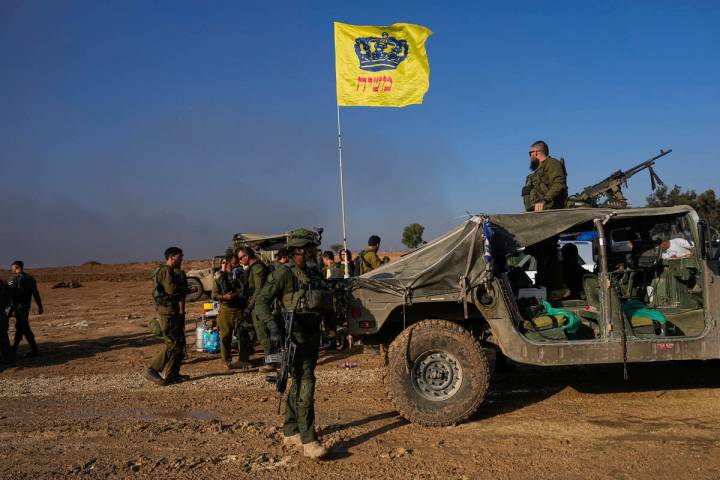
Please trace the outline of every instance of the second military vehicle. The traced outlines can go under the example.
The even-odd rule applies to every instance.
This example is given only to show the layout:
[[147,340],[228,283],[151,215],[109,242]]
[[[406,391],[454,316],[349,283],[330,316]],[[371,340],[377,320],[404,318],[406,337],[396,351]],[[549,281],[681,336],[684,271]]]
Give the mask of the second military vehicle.
[[[238,248],[245,247],[249,247],[254,249],[266,263],[270,264],[274,259],[276,252],[287,245],[287,232],[279,234],[269,235],[246,233],[238,233],[233,236],[231,243],[227,250],[227,254],[237,251]],[[212,266],[208,268],[190,270],[186,273],[188,284],[190,289],[190,293],[187,297],[187,301],[196,301],[210,296],[212,291],[213,283],[213,274],[220,269],[220,262],[225,256],[215,256],[212,262]],[[318,245],[321,240],[323,228],[316,228],[309,231],[317,237]]]

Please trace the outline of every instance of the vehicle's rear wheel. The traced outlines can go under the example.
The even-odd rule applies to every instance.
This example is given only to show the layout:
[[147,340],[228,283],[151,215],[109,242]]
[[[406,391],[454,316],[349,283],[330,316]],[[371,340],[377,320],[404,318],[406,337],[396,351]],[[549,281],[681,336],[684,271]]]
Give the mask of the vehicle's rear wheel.
[[424,320],[404,330],[390,345],[384,381],[388,396],[401,415],[412,422],[428,426],[446,426],[464,421],[477,411],[486,394],[490,379],[490,371],[485,351],[471,333],[455,323],[442,320]]
[[186,301],[191,302],[199,300],[203,297],[204,292],[202,284],[197,278],[191,277],[187,279],[190,294],[189,292],[186,297]]

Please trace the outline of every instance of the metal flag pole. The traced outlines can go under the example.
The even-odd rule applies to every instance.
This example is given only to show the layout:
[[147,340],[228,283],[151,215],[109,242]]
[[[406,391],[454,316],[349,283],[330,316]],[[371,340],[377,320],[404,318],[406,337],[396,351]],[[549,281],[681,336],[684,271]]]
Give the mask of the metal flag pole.
[[338,104],[337,109],[338,143],[339,163],[340,192],[341,196],[341,209],[342,223],[343,247],[345,251],[344,270],[344,278],[350,278],[347,243],[346,222],[345,210],[344,191],[343,162],[343,157],[342,136],[340,112],[340,107]]

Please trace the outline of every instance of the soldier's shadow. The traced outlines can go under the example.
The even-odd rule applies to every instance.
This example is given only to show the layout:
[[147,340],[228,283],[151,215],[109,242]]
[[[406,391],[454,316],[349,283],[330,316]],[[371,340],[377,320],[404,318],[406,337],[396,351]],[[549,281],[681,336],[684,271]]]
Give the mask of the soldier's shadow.
[[21,343],[16,359],[5,368],[18,368],[27,369],[66,364],[75,360],[94,357],[98,354],[125,349],[137,349],[148,346],[161,344],[162,340],[147,332],[137,332],[124,335],[112,335],[96,338],[85,338],[62,341],[48,341],[40,337],[36,336],[41,355],[31,358],[25,358],[24,354],[27,348],[25,342]]
[[386,423],[371,430],[359,434],[353,437],[339,441],[330,448],[329,460],[338,460],[350,457],[352,454],[349,450],[375,437],[409,424],[410,423],[395,412],[391,411],[369,416],[361,419],[355,420],[345,423],[333,424],[319,430],[320,436],[324,435],[328,436],[341,431],[353,429],[372,423],[390,419],[395,419],[390,423]]
[[519,366],[512,372],[494,376],[490,390],[479,410],[469,421],[474,422],[505,414],[542,402],[567,388],[589,395],[599,394],[641,392],[658,392],[658,397],[665,391],[720,387],[720,377],[716,374],[718,361],[685,361],[632,364],[628,365],[629,379],[624,380],[622,364],[590,365],[555,367]]

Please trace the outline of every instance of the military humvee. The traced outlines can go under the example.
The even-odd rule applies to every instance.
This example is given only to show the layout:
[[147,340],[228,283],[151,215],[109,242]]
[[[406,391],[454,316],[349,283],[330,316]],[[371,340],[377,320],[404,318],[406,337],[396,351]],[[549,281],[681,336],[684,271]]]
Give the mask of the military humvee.
[[[530,213],[474,216],[446,234],[397,260],[351,281],[349,288],[349,327],[365,343],[388,345],[384,381],[387,392],[396,409],[408,420],[433,427],[454,424],[469,418],[482,404],[496,360],[510,359],[519,363],[538,365],[565,365],[640,362],[720,358],[720,267],[716,242],[710,240],[709,229],[690,206],[660,208],[617,209],[607,208],[579,208]],[[540,242],[583,233],[592,240],[596,271],[582,274],[582,290],[577,296],[550,301],[510,259],[520,251],[528,252]]]
[[[274,260],[276,252],[281,248],[287,246],[287,231],[286,233],[271,235],[264,235],[248,233],[238,233],[233,236],[230,246],[226,250],[226,254],[230,254],[241,247],[248,247],[253,248],[263,261],[269,264]],[[220,260],[225,256],[215,256],[212,262],[212,266],[209,268],[189,270],[186,274],[191,293],[187,297],[187,301],[196,301],[211,295],[213,284],[213,274],[220,269]],[[310,231],[316,235],[318,244],[321,240],[323,228],[317,228]]]

